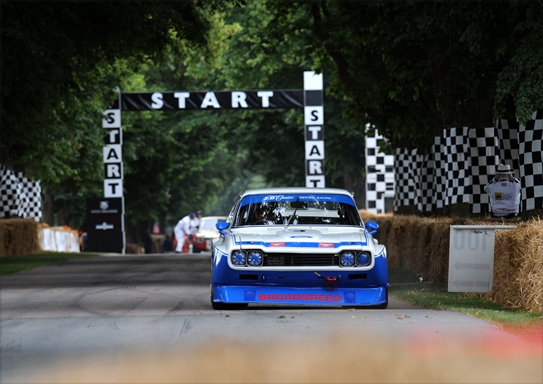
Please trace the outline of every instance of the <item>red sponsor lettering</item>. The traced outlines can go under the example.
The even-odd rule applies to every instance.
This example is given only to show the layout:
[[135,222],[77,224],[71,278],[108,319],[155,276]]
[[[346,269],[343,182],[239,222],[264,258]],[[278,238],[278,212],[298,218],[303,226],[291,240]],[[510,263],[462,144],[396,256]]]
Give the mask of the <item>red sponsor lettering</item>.
[[341,302],[341,295],[315,294],[258,294],[258,300],[261,301],[307,301],[330,302]]
[[272,242],[271,244],[270,242],[270,247],[284,247],[285,245],[285,243],[283,242]]
[[334,244],[332,243],[319,243],[319,248],[334,248]]

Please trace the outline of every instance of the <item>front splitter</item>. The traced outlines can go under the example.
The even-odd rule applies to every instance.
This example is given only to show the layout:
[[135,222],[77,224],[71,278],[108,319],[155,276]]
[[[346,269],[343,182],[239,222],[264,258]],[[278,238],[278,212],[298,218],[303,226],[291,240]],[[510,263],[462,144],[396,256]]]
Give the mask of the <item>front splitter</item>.
[[230,286],[216,285],[212,287],[214,302],[233,303],[285,304],[296,305],[329,306],[343,306],[347,305],[360,306],[371,306],[383,304],[387,301],[387,286],[364,288],[350,288],[346,289],[338,288],[331,290],[324,288],[303,288],[268,286]]

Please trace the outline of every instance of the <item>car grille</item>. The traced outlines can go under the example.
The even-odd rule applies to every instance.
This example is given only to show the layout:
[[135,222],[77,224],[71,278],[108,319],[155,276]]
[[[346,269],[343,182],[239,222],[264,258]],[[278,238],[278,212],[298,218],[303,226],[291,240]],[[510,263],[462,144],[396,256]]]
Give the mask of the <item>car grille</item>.
[[339,266],[339,254],[306,254],[284,253],[278,254],[264,254],[263,266],[313,266]]

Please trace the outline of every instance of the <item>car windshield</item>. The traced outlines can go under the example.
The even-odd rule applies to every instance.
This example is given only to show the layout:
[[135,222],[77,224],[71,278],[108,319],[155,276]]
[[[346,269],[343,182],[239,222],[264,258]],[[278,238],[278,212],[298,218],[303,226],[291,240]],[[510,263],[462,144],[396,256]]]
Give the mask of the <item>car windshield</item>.
[[354,202],[350,196],[338,194],[262,194],[245,196],[241,201],[233,223],[234,227],[252,225],[337,225],[361,226],[361,219]]

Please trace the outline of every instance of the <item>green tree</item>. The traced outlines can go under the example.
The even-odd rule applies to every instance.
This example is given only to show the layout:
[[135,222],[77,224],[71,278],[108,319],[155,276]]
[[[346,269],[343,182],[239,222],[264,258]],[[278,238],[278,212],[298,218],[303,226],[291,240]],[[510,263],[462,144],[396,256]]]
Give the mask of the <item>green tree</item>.
[[[304,12],[292,8],[293,12],[286,12],[280,24],[276,23],[278,19],[276,13],[282,11],[264,1],[252,1],[241,9],[227,6],[226,11],[215,16],[212,43],[221,49],[213,50],[218,54],[203,61],[197,52],[188,61],[187,73],[200,80],[208,87],[220,87],[228,89],[303,89],[303,72],[312,69],[314,58],[313,52],[307,48],[311,46],[311,26]],[[232,120],[226,140],[237,153],[245,153],[243,168],[263,176],[270,185],[305,185],[304,170],[304,132],[303,113],[298,110],[276,110],[272,111],[246,111],[241,114],[237,113],[237,122]],[[327,185],[361,191],[364,168],[364,127],[359,127],[342,116],[342,100],[327,93],[325,97],[325,167],[327,175]],[[325,74],[326,89],[330,85]],[[229,122],[231,115],[225,114]]]
[[541,106],[542,89],[541,85],[541,22],[543,7],[537,2],[524,1],[480,2],[464,1],[452,2],[408,1],[387,2],[331,1],[316,2],[267,1],[275,16],[274,25],[284,31],[292,14],[304,13],[312,30],[311,51],[318,53],[321,67],[332,71],[333,83],[331,90],[337,97],[348,97],[353,102],[346,105],[346,114],[354,119],[358,126],[373,125],[396,147],[428,149],[433,136],[440,135],[442,129],[459,125],[478,127],[493,125],[494,120],[501,116],[518,114],[523,119]]
[[[101,115],[103,111],[116,96],[113,90],[127,79],[137,79],[133,71],[139,71],[142,63],[159,62],[170,50],[173,43],[183,38],[185,44],[201,45],[206,41],[208,26],[206,15],[223,6],[224,0],[203,2],[181,1],[175,3],[158,1],[116,3],[84,2],[25,2],[3,1],[1,30],[2,42],[2,99],[0,145],[0,163],[40,180],[45,194],[44,208],[61,223],[79,226],[84,218],[85,199],[101,194],[103,176]],[[129,155],[132,147],[127,148]]]

